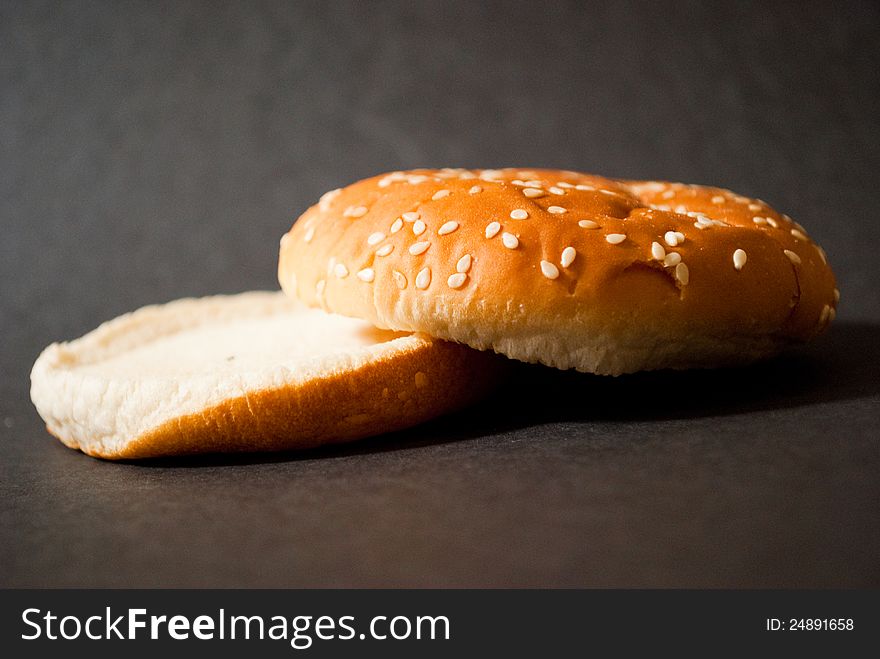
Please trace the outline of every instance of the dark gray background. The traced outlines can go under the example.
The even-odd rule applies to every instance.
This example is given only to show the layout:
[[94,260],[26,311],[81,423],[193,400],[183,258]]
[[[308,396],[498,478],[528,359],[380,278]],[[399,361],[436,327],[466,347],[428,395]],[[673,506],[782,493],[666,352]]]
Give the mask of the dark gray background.
[[[880,586],[880,295],[880,179],[878,3],[538,3],[532,2],[272,3],[2,3],[0,7],[0,274],[3,347],[0,386],[0,586]],[[801,221],[827,250],[843,295],[837,324],[820,342],[766,364],[742,370],[605,379],[525,367],[504,391],[481,407],[406,432],[339,449],[265,457],[112,464],[71,452],[46,435],[28,397],[28,368],[46,343],[79,335],[125,310],[190,295],[275,287],[277,239],[322,192],[383,170],[444,166],[554,166],[620,176],[718,184],[766,200]]]

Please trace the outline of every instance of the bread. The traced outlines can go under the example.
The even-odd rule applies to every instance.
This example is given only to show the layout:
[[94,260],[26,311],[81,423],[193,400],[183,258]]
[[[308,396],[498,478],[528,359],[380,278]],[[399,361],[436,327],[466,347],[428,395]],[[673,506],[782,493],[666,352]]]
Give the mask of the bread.
[[115,459],[233,451],[276,451],[346,441],[408,427],[458,408],[480,397],[496,378],[498,361],[487,355],[422,335],[377,330],[365,322],[308,309],[278,293],[256,293],[181,300],[164,305],[146,307],[108,322],[78,340],[49,346],[38,358],[32,370],[32,399],[50,431],[68,446],[94,456]]
[[747,362],[774,354],[787,345],[806,341],[825,329],[834,316],[839,296],[822,248],[809,238],[805,229],[766,204],[719,188],[651,181],[625,181],[559,170],[443,170],[403,171],[371,178],[329,193],[305,213],[282,240],[278,277],[284,290],[311,305],[364,320],[384,329],[421,332],[524,361],[611,375],[650,369],[704,367]]

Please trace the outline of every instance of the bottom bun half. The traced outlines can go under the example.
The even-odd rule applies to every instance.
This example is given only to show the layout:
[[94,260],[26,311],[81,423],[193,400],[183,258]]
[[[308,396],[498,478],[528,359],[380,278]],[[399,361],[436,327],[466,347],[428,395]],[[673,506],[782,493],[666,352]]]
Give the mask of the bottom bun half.
[[31,376],[33,401],[51,433],[67,445],[93,456],[112,459],[132,459],[191,454],[301,449],[348,441],[406,428],[465,406],[489,392],[504,366],[498,358],[424,335],[379,330],[365,322],[308,308],[277,293],[252,292],[238,295],[179,300],[163,305],[146,307],[110,321],[77,340],[48,346],[36,361]]

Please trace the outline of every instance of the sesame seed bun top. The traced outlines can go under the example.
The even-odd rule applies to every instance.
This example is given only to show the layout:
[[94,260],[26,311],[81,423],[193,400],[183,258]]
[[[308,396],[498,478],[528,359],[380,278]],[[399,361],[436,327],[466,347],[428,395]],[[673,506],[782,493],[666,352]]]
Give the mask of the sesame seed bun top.
[[823,250],[807,236],[806,229],[764,203],[719,188],[651,181],[622,181],[568,171],[533,169],[473,170],[447,169],[397,172],[367,179],[324,195],[282,239],[278,275],[284,291],[332,312],[363,318],[382,328],[420,332],[498,352],[519,360],[597,373],[616,374],[658,368],[688,368],[746,362],[773,354],[787,344],[805,341],[824,330],[834,317],[839,295]]

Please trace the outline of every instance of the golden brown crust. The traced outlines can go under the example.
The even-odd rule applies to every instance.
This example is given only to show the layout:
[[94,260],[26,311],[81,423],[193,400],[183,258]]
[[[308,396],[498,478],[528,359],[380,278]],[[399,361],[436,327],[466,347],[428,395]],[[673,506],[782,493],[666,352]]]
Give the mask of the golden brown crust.
[[789,343],[805,341],[822,331],[834,317],[838,294],[823,252],[797,223],[761,202],[718,188],[670,183],[616,180],[565,171],[508,169],[504,170],[418,170],[373,177],[329,194],[302,216],[282,242],[278,276],[285,291],[309,303],[337,313],[363,318],[382,328],[422,332],[528,361],[609,374],[654,368],[704,366],[750,360],[771,354]]
[[267,452],[311,448],[327,444],[341,443],[410,427],[466,406],[484,396],[496,382],[502,364],[496,359],[447,342],[435,341],[420,345],[407,353],[385,361],[377,361],[354,370],[298,385],[266,390],[226,401],[199,413],[176,418],[133,440],[116,452],[107,453],[61,439],[69,446],[104,459],[135,459],[196,454],[238,452]]

